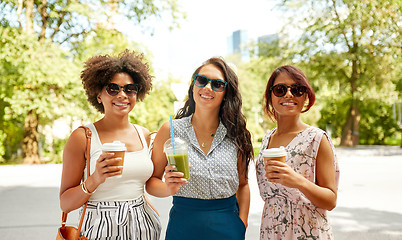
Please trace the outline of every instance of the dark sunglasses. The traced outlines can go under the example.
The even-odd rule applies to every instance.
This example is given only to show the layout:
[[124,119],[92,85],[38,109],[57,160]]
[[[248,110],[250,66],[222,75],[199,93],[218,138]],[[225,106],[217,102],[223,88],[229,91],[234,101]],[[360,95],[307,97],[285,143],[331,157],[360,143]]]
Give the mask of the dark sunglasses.
[[139,89],[139,88],[138,84],[126,84],[128,85],[121,86],[115,83],[108,83],[106,86],[106,91],[108,95],[113,96],[117,96],[120,92],[122,88],[123,90],[128,97],[132,97],[136,95]]
[[272,92],[276,97],[282,97],[286,95],[288,87],[290,90],[293,96],[298,97],[300,97],[307,92],[307,87],[302,85],[296,84],[294,84],[290,86],[288,86],[284,84],[278,84],[276,85],[271,87],[270,89]]
[[224,91],[227,84],[228,83],[224,81],[219,79],[210,79],[204,75],[196,74],[194,77],[194,84],[198,87],[202,88],[206,86],[209,82],[211,83],[211,87],[214,91],[219,92],[220,92]]

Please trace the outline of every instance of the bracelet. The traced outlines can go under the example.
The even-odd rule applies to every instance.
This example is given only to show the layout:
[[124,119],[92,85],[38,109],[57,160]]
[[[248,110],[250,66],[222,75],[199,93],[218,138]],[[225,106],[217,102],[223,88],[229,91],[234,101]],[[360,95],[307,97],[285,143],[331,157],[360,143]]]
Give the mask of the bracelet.
[[85,181],[84,181],[81,186],[82,186],[82,188],[83,192],[89,195],[90,197],[95,191],[96,193],[96,188],[93,192],[89,192],[86,187],[85,185]]

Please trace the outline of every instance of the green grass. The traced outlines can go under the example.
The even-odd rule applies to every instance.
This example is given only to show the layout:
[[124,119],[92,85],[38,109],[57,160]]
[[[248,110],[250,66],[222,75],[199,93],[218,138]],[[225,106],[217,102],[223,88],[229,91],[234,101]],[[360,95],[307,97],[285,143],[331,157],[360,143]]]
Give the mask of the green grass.
[[260,149],[260,144],[258,144],[258,147],[253,147],[254,156],[257,157]]

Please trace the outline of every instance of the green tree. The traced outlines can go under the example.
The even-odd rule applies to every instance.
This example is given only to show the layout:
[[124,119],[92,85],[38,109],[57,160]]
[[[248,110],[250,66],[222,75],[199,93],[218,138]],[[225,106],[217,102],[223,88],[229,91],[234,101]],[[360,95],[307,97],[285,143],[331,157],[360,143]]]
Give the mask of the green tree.
[[[3,103],[1,106],[4,113],[2,120],[2,130],[13,140],[6,142],[22,141],[23,156],[26,163],[39,163],[38,146],[39,139],[38,126],[41,124],[47,124],[57,118],[68,112],[78,92],[76,83],[78,70],[77,65],[70,60],[72,56],[61,50],[52,43],[45,41],[42,43],[35,41],[35,37],[16,28],[0,27],[0,32],[2,36],[0,43],[0,80],[1,86],[0,95]],[[22,139],[12,133],[20,133],[23,128]],[[17,137],[14,139],[10,136]]]
[[[113,0],[100,1],[96,0],[85,1],[71,0],[46,0],[42,1],[30,0],[24,1],[12,0],[0,1],[0,22],[1,26],[16,28],[20,30],[17,34],[12,31],[12,35],[17,36],[16,40],[21,40],[19,36],[30,39],[22,43],[15,41],[19,48],[12,47],[14,41],[6,34],[2,33],[2,55],[1,60],[7,75],[1,77],[2,86],[13,86],[10,94],[2,96],[1,106],[13,110],[4,114],[11,115],[10,119],[18,119],[21,115],[24,120],[23,147],[24,163],[40,162],[38,147],[38,126],[42,121],[38,118],[43,116],[44,122],[57,118],[59,109],[64,109],[57,103],[58,108],[53,105],[51,97],[44,97],[44,93],[51,94],[55,93],[62,95],[57,90],[63,86],[72,90],[70,96],[74,95],[73,90],[82,93],[78,88],[77,81],[73,84],[69,81],[75,77],[67,76],[69,72],[77,72],[73,63],[74,56],[68,56],[60,50],[60,46],[77,54],[79,43],[91,36],[98,30],[98,34],[102,29],[113,30],[117,21],[121,19],[135,23],[139,23],[149,18],[159,18],[169,16],[173,26],[177,25],[178,21],[184,16],[179,10],[176,0],[131,1]],[[80,57],[86,57],[86,52],[80,52]],[[0,138],[4,138],[4,129],[0,133]],[[65,104],[75,104],[74,100]],[[8,47],[14,52],[8,52]],[[162,15],[167,12],[171,14]]]
[[243,111],[247,119],[247,126],[252,134],[253,142],[257,142],[261,140],[265,132],[275,126],[274,123],[264,115],[264,112],[262,102],[265,91],[265,88],[272,70],[276,68],[276,61],[272,58],[261,58],[253,59],[247,63],[238,63],[238,73],[240,88],[242,94],[243,104]]
[[390,104],[396,101],[394,79],[396,71],[401,68],[401,55],[402,45],[400,40],[402,36],[401,24],[402,8],[402,2],[397,0],[393,1],[369,0],[358,1],[348,0],[329,0],[325,1],[303,0],[284,0],[282,5],[288,8],[293,6],[292,17],[301,16],[299,20],[302,26],[306,26],[296,48],[298,52],[294,58],[305,63],[310,70],[310,77],[317,82],[319,87],[332,89],[347,107],[345,118],[342,123],[341,146],[352,146],[359,143],[359,133],[362,116],[361,109],[365,102],[374,101]]
[[[395,117],[396,117],[395,121],[397,122],[400,132],[401,138],[400,146],[402,149],[402,123],[400,118],[402,118],[402,116],[399,114],[402,114],[399,110],[400,108],[398,107],[402,107],[402,68],[400,68],[395,71],[395,77],[393,77],[396,88],[396,90],[398,93],[398,102],[395,103]],[[396,63],[397,65],[402,66],[402,58],[399,58],[399,63]]]
[[83,40],[89,34],[100,26],[107,29],[114,29],[117,23],[121,21],[125,21],[146,26],[143,22],[149,19],[159,19],[163,17],[165,22],[170,22],[172,27],[178,26],[178,22],[185,16],[180,10],[176,0],[141,0],[135,1],[113,0],[90,0],[86,1],[72,0],[42,0],[44,1],[30,0],[23,1],[15,0],[3,0],[0,4],[0,9],[2,13],[0,16],[0,22],[4,25],[23,29],[29,34],[37,33],[39,41],[46,39],[62,44],[68,45],[74,42]]
[[133,112],[130,116],[131,121],[143,126],[147,128],[152,132],[158,131],[161,125],[165,122],[169,120],[169,115],[174,115],[174,101],[176,101],[176,98],[170,87],[170,81],[166,80],[162,80],[154,84],[153,89],[150,94],[150,95],[145,98],[143,102],[137,103]]

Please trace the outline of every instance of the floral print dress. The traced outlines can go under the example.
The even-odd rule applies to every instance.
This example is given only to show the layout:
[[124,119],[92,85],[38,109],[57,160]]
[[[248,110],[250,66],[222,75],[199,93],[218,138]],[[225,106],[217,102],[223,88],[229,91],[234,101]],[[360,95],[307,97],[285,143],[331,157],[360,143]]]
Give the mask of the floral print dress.
[[[272,183],[268,182],[265,176],[264,162],[261,151],[267,148],[270,138],[276,129],[273,129],[264,136],[256,164],[256,173],[260,194],[265,203],[263,211],[260,232],[260,239],[296,239],[300,240],[307,239],[333,239],[332,230],[327,215],[327,211],[314,205],[302,192],[295,188],[289,188],[277,183]],[[316,180],[315,170],[317,154],[322,137],[325,135],[328,139],[334,153],[335,176],[337,187],[339,180],[339,169],[333,145],[327,134],[323,130],[310,126],[304,130],[297,134],[293,139],[286,147],[287,152],[286,163],[296,171],[312,182]]]

